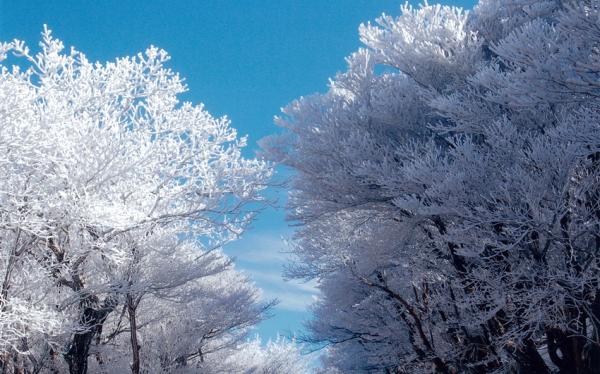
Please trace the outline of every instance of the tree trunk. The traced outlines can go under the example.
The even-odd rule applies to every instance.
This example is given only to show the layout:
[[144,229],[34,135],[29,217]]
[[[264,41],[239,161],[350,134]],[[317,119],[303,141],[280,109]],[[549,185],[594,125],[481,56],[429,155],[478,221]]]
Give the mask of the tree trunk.
[[8,299],[8,292],[11,285],[11,274],[13,269],[16,262],[17,256],[19,255],[19,251],[17,249],[19,244],[19,240],[22,232],[18,229],[16,239],[14,245],[11,249],[8,260],[4,277],[2,284],[0,288],[0,310],[5,311],[6,304]]
[[139,374],[140,370],[140,360],[139,351],[140,347],[138,343],[137,332],[136,310],[137,304],[131,295],[127,295],[127,306],[130,324],[130,336],[132,351],[132,363],[131,367],[132,371],[132,374]]
[[85,326],[90,328],[83,332],[74,334],[69,350],[65,355],[65,358],[68,364],[70,374],[83,374],[87,373],[87,360],[91,343],[96,331],[95,325],[99,323],[96,310],[89,308],[85,308],[82,319],[86,321],[87,326]]
[[548,374],[552,373],[539,353],[534,343],[531,339],[526,339],[521,347],[516,348],[512,353],[515,357],[516,362],[519,368],[519,373],[524,374]]
[[102,326],[109,314],[113,311],[116,306],[116,300],[109,296],[104,302],[102,306],[96,309],[86,305],[92,304],[98,299],[94,296],[86,296],[80,302],[80,306],[83,310],[80,315],[80,323],[83,328],[83,331],[75,333],[70,344],[69,349],[65,355],[65,359],[68,364],[70,374],[86,374],[88,366],[87,361],[91,344],[95,335],[101,332]]
[[596,374],[600,373],[600,349],[596,343],[591,341],[588,342],[583,338],[579,336],[573,336],[556,328],[547,330],[548,344],[548,349],[549,355],[552,361],[559,369],[559,374]]

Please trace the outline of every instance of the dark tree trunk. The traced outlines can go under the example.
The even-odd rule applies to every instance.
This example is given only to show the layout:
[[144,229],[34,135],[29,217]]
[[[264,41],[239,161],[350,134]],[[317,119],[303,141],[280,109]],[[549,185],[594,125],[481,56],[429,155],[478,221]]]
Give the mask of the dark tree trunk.
[[139,351],[140,347],[138,343],[137,332],[136,310],[137,304],[131,295],[127,295],[127,306],[130,324],[130,336],[132,351],[132,374],[139,374],[140,370],[140,358]]
[[98,298],[91,296],[86,296],[80,303],[83,310],[80,316],[80,323],[84,330],[74,334],[68,350],[64,356],[68,364],[70,374],[86,374],[88,366],[87,362],[90,348],[93,339],[97,334],[101,333],[102,326],[108,316],[114,309],[116,305],[116,301],[110,297],[106,299],[101,307],[95,308],[87,306]]
[[88,331],[86,332],[75,334],[71,343],[68,351],[65,355],[65,358],[68,364],[70,374],[83,374],[87,373],[87,360],[92,339],[96,332]]
[[550,329],[547,331],[548,343],[548,349],[549,355],[552,361],[559,369],[559,374],[600,374],[600,348],[595,342],[587,342],[584,338],[576,336],[572,336],[558,329]]
[[524,374],[550,374],[552,373],[539,353],[534,343],[530,338],[524,341],[522,346],[515,349],[511,352],[514,356],[519,368],[519,373]]

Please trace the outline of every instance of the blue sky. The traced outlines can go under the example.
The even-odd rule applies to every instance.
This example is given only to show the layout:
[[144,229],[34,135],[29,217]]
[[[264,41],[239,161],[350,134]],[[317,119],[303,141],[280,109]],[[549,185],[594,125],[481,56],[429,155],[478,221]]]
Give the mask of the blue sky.
[[[35,48],[44,23],[68,46],[74,46],[93,60],[105,61],[143,51],[151,44],[167,50],[173,58],[169,66],[186,79],[189,90],[182,99],[196,103],[203,102],[211,113],[218,116],[227,114],[240,134],[249,136],[249,156],[257,150],[256,140],[278,131],[271,121],[283,105],[300,96],[325,91],[328,78],[344,68],[344,58],[360,46],[357,34],[359,23],[375,19],[382,13],[398,15],[402,0],[203,0],[143,0],[70,0],[0,0],[0,40],[22,39]],[[271,208],[263,212],[245,237],[226,248],[227,252],[237,258],[238,267],[247,272],[262,289],[265,298],[279,298],[281,302],[274,312],[274,317],[262,323],[256,331],[264,338],[301,333],[302,321],[310,316],[307,307],[317,296],[314,285],[283,281],[281,274],[282,265],[287,261],[286,246],[282,238],[290,238],[292,234],[285,221],[285,213],[280,209]],[[444,2],[472,8],[473,0]],[[284,192],[271,191],[270,195],[278,195],[283,202]]]

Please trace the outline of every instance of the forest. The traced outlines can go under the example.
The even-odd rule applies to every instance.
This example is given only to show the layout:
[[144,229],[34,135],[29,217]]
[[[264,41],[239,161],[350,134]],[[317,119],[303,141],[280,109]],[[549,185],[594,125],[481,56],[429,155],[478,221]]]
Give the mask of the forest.
[[[441,374],[600,374],[600,0],[480,0],[471,11],[448,5],[402,5],[398,15],[384,15],[358,28],[362,47],[346,58],[346,70],[333,75],[323,92],[300,97],[283,108],[257,156],[246,155],[247,137],[239,136],[227,117],[212,116],[204,106],[181,100],[188,87],[171,66],[169,53],[152,45],[143,53],[106,62],[93,62],[75,48],[68,49],[45,25],[37,48],[18,40],[0,42],[0,372],[8,374],[59,373],[139,373],[339,374],[344,373]],[[303,335],[265,342],[253,337],[253,327],[270,316],[277,301],[262,298],[260,289],[222,248],[246,234],[269,201],[267,189],[286,189],[288,222],[296,228],[288,248],[294,256],[282,276],[316,283],[319,290]],[[273,182],[282,166],[290,172],[284,185]],[[307,354],[320,351],[318,363],[311,363]]]

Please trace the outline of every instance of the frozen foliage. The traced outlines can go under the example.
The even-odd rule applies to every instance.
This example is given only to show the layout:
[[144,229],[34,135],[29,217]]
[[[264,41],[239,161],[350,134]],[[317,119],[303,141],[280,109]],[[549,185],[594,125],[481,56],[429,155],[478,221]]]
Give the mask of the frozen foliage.
[[399,17],[383,16],[374,24],[360,26],[360,35],[365,47],[348,58],[348,70],[334,77],[326,94],[304,97],[288,105],[278,122],[285,130],[282,135],[265,140],[264,147],[271,158],[296,169],[289,200],[290,218],[302,224],[295,239],[296,262],[289,270],[289,276],[318,280],[323,295],[314,307],[315,319],[309,323],[308,341],[327,346],[325,363],[331,372],[442,373],[600,373],[600,49],[600,2],[593,0],[578,1],[482,0],[471,13],[448,6],[425,5],[417,10],[405,5]]
[[[151,46],[145,53],[106,63],[91,63],[78,51],[64,52],[62,43],[45,30],[38,54],[33,55],[21,41],[0,44],[0,61],[18,63],[11,68],[0,64],[0,306],[0,370],[4,373],[84,373],[88,370],[99,373],[132,373],[222,372],[218,368],[228,363],[238,372],[285,373],[285,363],[297,368],[297,350],[292,343],[276,342],[261,350],[257,343],[244,343],[249,327],[262,319],[270,304],[259,303],[259,292],[219,249],[225,243],[238,237],[252,220],[254,211],[262,205],[261,193],[272,171],[265,162],[240,156],[246,140],[238,138],[226,118],[214,118],[201,107],[178,102],[177,95],[186,90],[178,76],[163,65],[170,59],[164,51]],[[234,355],[248,357],[247,367],[228,358]]]
[[261,347],[259,338],[246,342],[237,346],[234,353],[223,358],[220,366],[216,366],[206,373],[259,374],[267,374],[308,373],[308,367],[306,363],[306,358],[301,356],[300,347],[293,341],[288,341],[278,336],[277,340],[268,342],[265,347]]

